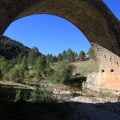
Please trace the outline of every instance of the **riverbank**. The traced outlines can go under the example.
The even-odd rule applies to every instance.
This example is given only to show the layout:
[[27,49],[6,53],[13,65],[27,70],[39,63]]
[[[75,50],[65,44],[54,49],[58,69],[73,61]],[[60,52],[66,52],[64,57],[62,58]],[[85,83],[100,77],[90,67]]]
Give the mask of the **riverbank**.
[[[39,120],[63,120],[62,116],[61,118],[59,117],[63,114],[64,114],[64,118],[66,118],[65,120],[104,120],[120,120],[120,102],[118,102],[117,98],[111,98],[105,97],[101,98],[93,95],[88,95],[88,94],[81,91],[74,90],[67,86],[59,86],[53,85],[50,83],[40,83],[43,85],[49,87],[53,90],[54,95],[58,101],[58,103],[54,104],[47,104],[47,106],[43,108],[46,109],[48,109],[48,106],[52,106],[50,107],[49,108],[50,110],[46,111],[49,113],[44,114],[48,117],[41,118],[41,116],[38,116],[36,117],[41,119]],[[6,82],[0,81],[0,85],[2,85],[7,86],[12,88],[16,88],[20,89],[21,88],[34,90],[34,86],[25,85],[17,83],[10,82]],[[18,103],[21,104],[21,110],[23,109],[27,109],[27,108],[36,110],[34,109],[37,108],[40,112],[40,109],[41,107],[34,104],[30,105],[32,104],[26,102],[24,103]],[[11,104],[8,109],[14,109],[14,108],[15,107],[11,108]],[[68,117],[65,116],[70,115],[71,115],[72,112],[72,116]],[[17,106],[15,108],[19,107],[14,104],[13,106]],[[64,113],[65,111],[69,111],[65,114]],[[56,112],[60,112],[61,113],[56,113]],[[56,114],[59,114],[57,117]],[[27,106],[31,106],[30,108]],[[55,106],[57,106],[57,110],[56,108]],[[25,113],[28,114],[29,116],[29,113]],[[23,105],[24,107],[24,108],[22,107]],[[3,120],[5,119],[0,119]],[[50,112],[51,114],[49,114]],[[50,115],[52,114],[52,116]],[[43,114],[42,116],[44,116]],[[3,107],[4,109],[4,106]]]

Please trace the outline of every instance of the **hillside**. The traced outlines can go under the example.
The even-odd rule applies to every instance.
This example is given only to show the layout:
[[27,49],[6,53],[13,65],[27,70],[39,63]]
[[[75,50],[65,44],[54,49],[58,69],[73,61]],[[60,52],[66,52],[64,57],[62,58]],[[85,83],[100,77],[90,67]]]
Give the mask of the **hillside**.
[[3,57],[8,60],[11,60],[17,57],[19,53],[20,55],[20,52],[23,56],[27,56],[29,51],[30,51],[30,48],[25,46],[21,43],[17,41],[11,39],[5,36],[2,36],[0,39],[0,56]]
[[91,60],[92,59],[89,60],[80,62],[72,63],[72,64],[76,66],[76,67],[75,71],[79,73],[84,76],[88,76],[86,75],[92,72],[97,72],[99,69],[97,61]]

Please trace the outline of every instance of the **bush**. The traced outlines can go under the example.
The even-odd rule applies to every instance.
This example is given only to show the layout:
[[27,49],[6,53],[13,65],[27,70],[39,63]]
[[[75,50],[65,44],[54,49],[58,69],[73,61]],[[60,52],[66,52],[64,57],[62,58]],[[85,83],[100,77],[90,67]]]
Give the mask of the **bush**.
[[22,99],[21,90],[16,90],[16,94],[14,102],[15,101],[16,102],[21,100]]
[[53,76],[50,78],[55,81],[64,83],[66,81],[72,78],[72,74],[74,69],[75,69],[75,66],[74,65],[70,65],[72,64],[67,60],[63,60],[63,61],[59,63],[57,67],[55,68]]
[[16,82],[18,82],[22,83],[22,82],[24,78],[24,73],[25,71],[23,67],[21,66],[17,66],[19,67],[12,68],[10,71],[8,77],[9,75],[9,80]]
[[55,102],[56,101],[54,97],[53,98],[53,94],[52,90],[43,88],[38,88],[37,86],[36,90],[32,91],[31,94],[30,101],[33,102],[41,102],[46,103]]
[[16,89],[14,102],[23,101],[29,101],[30,97],[31,90],[30,92],[30,90],[20,89]]

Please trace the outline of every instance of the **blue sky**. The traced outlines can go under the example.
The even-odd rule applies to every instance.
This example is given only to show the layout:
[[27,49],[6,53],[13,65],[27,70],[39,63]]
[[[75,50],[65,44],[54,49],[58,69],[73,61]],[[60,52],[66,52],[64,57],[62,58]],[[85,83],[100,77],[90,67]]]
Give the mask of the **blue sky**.
[[[85,53],[89,50],[90,46],[91,46],[87,39],[83,34],[78,28],[68,21],[64,19],[57,16],[40,14],[38,15],[34,15],[25,17],[18,20],[12,23],[7,29],[4,34],[5,35],[15,40],[19,41],[25,45],[31,48],[34,46],[38,48],[40,52],[46,55],[49,53],[49,54],[58,55],[58,54],[63,52],[63,50],[66,50],[70,48],[79,54],[80,51],[84,49]],[[103,0],[106,4],[111,10],[120,21],[120,0]]]

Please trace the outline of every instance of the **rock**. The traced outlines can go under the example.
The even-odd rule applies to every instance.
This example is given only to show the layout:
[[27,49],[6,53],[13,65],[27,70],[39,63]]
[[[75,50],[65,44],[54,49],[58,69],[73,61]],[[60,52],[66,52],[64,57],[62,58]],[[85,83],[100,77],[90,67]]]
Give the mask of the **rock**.
[[93,72],[95,73],[91,73],[87,75],[87,79],[85,83],[84,81],[82,85],[83,89],[84,90],[85,90],[89,89],[95,91],[99,91],[99,88],[97,86],[97,80],[96,79],[97,73]]
[[40,87],[51,88],[55,87],[54,86],[53,84],[46,82],[42,82],[44,83],[39,83]]
[[82,74],[75,72],[73,72],[72,75],[74,77],[78,77]]

